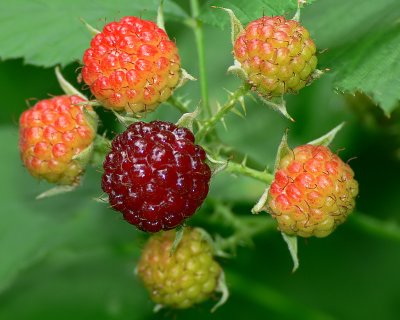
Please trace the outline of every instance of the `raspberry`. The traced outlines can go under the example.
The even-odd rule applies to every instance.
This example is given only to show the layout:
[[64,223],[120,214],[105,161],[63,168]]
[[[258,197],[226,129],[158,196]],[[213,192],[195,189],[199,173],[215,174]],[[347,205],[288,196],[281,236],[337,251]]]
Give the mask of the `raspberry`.
[[198,229],[185,228],[183,237],[174,253],[171,256],[171,249],[175,236],[175,230],[168,231],[151,237],[143,250],[141,258],[137,267],[137,274],[141,279],[150,294],[152,300],[157,304],[181,309],[188,308],[197,303],[205,301],[217,287],[218,279],[221,273],[221,269],[217,262],[213,261],[213,250],[212,246],[204,237],[203,233]]
[[144,231],[153,232],[175,228],[186,218],[192,215],[204,200],[208,193],[211,174],[210,168],[205,162],[206,154],[200,146],[194,144],[194,135],[187,129],[178,127],[170,122],[154,121],[149,123],[137,122],[129,126],[127,130],[121,134],[116,136],[112,143],[112,149],[106,157],[103,165],[104,171],[102,182],[102,188],[109,196],[109,202],[114,210],[122,212],[125,220]]
[[104,27],[102,32],[98,34],[92,39],[90,48],[85,51],[83,59],[82,77],[97,100],[107,108],[115,110],[125,110],[131,113],[154,110],[158,104],[168,99],[177,85],[180,77],[180,59],[175,43],[171,41],[165,31],[159,28],[155,23],[135,17],[124,17],[118,22],[111,22]]
[[355,198],[358,193],[358,184],[354,177],[354,173],[350,166],[342,161],[337,155],[332,153],[327,147],[321,146],[303,145],[294,149],[292,154],[287,155],[281,159],[274,180],[269,189],[267,208],[271,215],[277,220],[279,229],[289,235],[298,235],[304,237],[314,236],[323,238],[333,232],[336,226],[344,222],[355,206]]
[[316,69],[317,59],[315,55],[316,49],[314,42],[310,39],[308,31],[296,21],[292,20],[286,20],[283,16],[269,17],[265,16],[250,23],[239,35],[234,45],[234,56],[247,76],[247,80],[258,93],[267,98],[275,97],[287,93],[295,93],[301,89],[312,80],[312,73]]
[[92,110],[89,106],[80,106],[77,104],[86,101],[77,96],[68,96],[67,95],[39,101],[31,108],[23,113],[20,118],[19,147],[22,160],[25,166],[32,176],[62,185],[70,185],[77,184],[85,168],[81,166],[83,165],[75,158],[79,155],[92,144],[96,134],[95,128],[91,126],[83,110],[85,108]]

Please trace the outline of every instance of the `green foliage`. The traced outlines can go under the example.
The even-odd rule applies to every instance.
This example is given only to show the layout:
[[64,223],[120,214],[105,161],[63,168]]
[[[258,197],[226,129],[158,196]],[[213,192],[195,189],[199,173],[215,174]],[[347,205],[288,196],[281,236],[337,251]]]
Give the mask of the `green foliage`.
[[259,18],[264,15],[281,15],[290,12],[294,13],[297,7],[297,0],[256,0],[252,1],[242,0],[233,1],[225,0],[209,0],[204,3],[202,7],[202,12],[199,18],[205,23],[220,27],[227,27],[229,24],[229,20],[224,12],[217,8],[212,8],[212,6],[221,7],[231,9],[243,24],[246,25],[251,21]]
[[313,5],[306,8],[302,17],[311,31],[312,35],[316,39],[317,47],[321,50],[327,49],[327,53],[322,53],[320,66],[331,68],[336,77],[335,86],[341,91],[352,93],[359,91],[371,96],[374,100],[384,111],[387,116],[396,108],[400,99],[400,80],[398,76],[400,72],[400,59],[398,59],[400,52],[400,30],[398,21],[400,9],[400,2],[396,0],[369,1],[361,0],[350,1],[344,0],[336,1],[318,1]]
[[[101,29],[106,22],[110,22],[127,15],[136,15],[156,21],[158,0],[144,1],[119,0],[115,1],[93,0],[89,1],[73,0],[66,1],[62,0],[46,0],[40,1],[18,0],[16,1],[0,1],[0,30],[7,30],[0,33],[0,55],[1,59],[23,58],[26,63],[42,66],[53,66],[57,64],[65,65],[82,58],[82,53],[88,46],[91,36],[81,19],[83,19],[97,29]],[[165,18],[179,20],[187,15],[175,4],[168,1],[164,6]]]

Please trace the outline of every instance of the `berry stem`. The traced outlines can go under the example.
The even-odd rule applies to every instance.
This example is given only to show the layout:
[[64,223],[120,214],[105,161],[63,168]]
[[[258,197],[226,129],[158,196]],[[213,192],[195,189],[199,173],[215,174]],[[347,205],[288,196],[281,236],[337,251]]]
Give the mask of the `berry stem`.
[[173,96],[172,96],[167,100],[167,104],[168,103],[175,108],[180,112],[183,114],[183,113],[187,113],[191,112],[189,110],[184,103],[183,103],[178,99]]
[[230,161],[229,161],[225,169],[227,171],[231,173],[234,173],[250,177],[260,181],[264,182],[269,185],[272,181],[274,177],[274,175],[265,171],[260,171],[247,167],[246,165]]
[[214,207],[214,215],[212,221],[219,225],[223,224],[233,229],[234,231],[232,235],[226,238],[216,237],[215,244],[216,255],[223,256],[229,256],[229,252],[234,253],[238,245],[242,245],[247,243],[251,243],[252,238],[259,234],[268,232],[276,229],[276,223],[272,218],[268,217],[240,216],[234,213],[231,208],[221,202],[215,200],[213,201]]
[[238,221],[235,223],[240,224],[240,229],[237,229],[234,234],[226,238],[220,238],[217,242],[217,252],[220,251],[230,250],[234,251],[237,246],[242,244],[251,243],[252,238],[259,234],[277,230],[276,229],[276,224],[271,218],[261,217],[259,219],[254,217],[234,217]]
[[194,32],[198,56],[199,66],[199,75],[203,108],[205,109],[207,117],[211,117],[212,113],[211,108],[209,104],[208,83],[206,69],[206,64],[204,44],[204,39],[203,26],[202,22],[197,19],[199,12],[199,0],[191,0],[190,3],[192,19],[193,19],[192,23],[190,24]]
[[229,95],[229,99],[226,102],[210,119],[206,121],[201,129],[197,132],[196,137],[196,141],[201,141],[215,126],[219,121],[221,121],[225,114],[231,110],[235,105],[237,101],[247,93],[250,89],[250,84],[245,83],[240,87],[236,91]]
[[396,222],[392,221],[382,221],[373,217],[357,212],[355,212],[349,216],[349,222],[354,226],[364,232],[383,238],[396,241],[400,241],[400,226]]

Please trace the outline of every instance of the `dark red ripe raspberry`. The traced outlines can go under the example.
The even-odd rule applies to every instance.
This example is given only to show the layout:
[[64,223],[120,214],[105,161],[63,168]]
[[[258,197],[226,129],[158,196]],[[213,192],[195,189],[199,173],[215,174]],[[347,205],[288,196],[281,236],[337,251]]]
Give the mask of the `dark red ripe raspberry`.
[[114,210],[122,212],[125,220],[144,231],[153,232],[175,228],[182,223],[184,219],[192,215],[205,199],[208,193],[211,174],[210,168],[205,162],[206,154],[202,147],[194,144],[194,136],[188,129],[182,128],[168,122],[154,121],[149,123],[137,122],[129,126],[127,130],[121,134],[116,136],[112,143],[112,149],[106,157],[103,166],[102,188],[109,196],[109,201]]

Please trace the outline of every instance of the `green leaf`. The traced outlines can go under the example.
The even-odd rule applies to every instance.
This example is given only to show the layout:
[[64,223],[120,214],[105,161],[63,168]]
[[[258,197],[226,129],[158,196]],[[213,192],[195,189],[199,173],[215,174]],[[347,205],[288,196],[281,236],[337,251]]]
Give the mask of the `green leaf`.
[[[114,1],[98,0],[85,1],[79,0],[44,0],[38,1],[19,0],[15,1],[0,1],[0,58],[5,59],[18,58],[23,57],[26,63],[44,66],[53,66],[57,64],[65,65],[81,58],[85,49],[88,47],[91,37],[84,24],[80,19],[82,18],[97,29],[101,29],[106,22],[114,21],[123,16],[130,15],[136,15],[148,19],[155,20],[157,15],[158,0],[118,0]],[[179,21],[186,17],[186,13],[175,4],[169,1],[164,4],[165,18]]]
[[127,252],[122,255],[104,242],[102,247],[93,248],[78,252],[71,250],[62,250],[51,255],[42,263],[26,271],[15,285],[2,295],[0,301],[0,318],[17,320],[32,319],[50,319],[67,320],[71,319],[80,320],[95,319],[99,320],[122,319],[152,319],[152,304],[149,300],[148,295],[139,280],[134,274],[135,261],[131,257],[137,257],[138,253]]
[[86,187],[81,187],[75,191],[56,197],[39,200],[34,199],[38,193],[52,187],[48,184],[39,182],[28,174],[22,165],[18,153],[17,130],[9,128],[0,128],[1,151],[7,156],[2,159],[2,166],[0,166],[0,174],[4,187],[0,194],[0,200],[2,207],[0,214],[0,252],[4,252],[0,266],[0,292],[10,285],[21,272],[44,257],[51,251],[67,243],[71,243],[81,236],[85,236],[99,221],[99,212],[102,206],[91,199],[101,193],[95,182],[91,190],[86,182]]
[[342,56],[345,62],[338,69],[337,79],[336,84],[339,90],[352,93],[359,91],[371,97],[383,110],[388,117],[397,106],[400,100],[400,57],[400,23],[390,28],[372,33],[368,35],[355,45],[348,48]]
[[266,15],[281,15],[289,12],[294,13],[297,7],[297,0],[254,0],[250,1],[246,0],[237,0],[233,1],[225,0],[209,0],[201,8],[200,18],[203,22],[223,28],[224,28],[230,24],[229,16],[220,9],[210,8],[213,6],[231,9],[242,24],[247,24],[251,21]]
[[320,55],[320,65],[331,68],[336,76],[335,84],[338,89],[344,92],[352,93],[360,91],[372,97],[388,116],[395,109],[400,99],[400,80],[398,76],[400,72],[400,27],[399,22],[400,2],[396,0],[358,0],[352,1],[339,0],[335,1],[320,1],[302,11],[302,16],[313,37],[316,41],[317,46],[320,50],[328,49],[327,53]]

